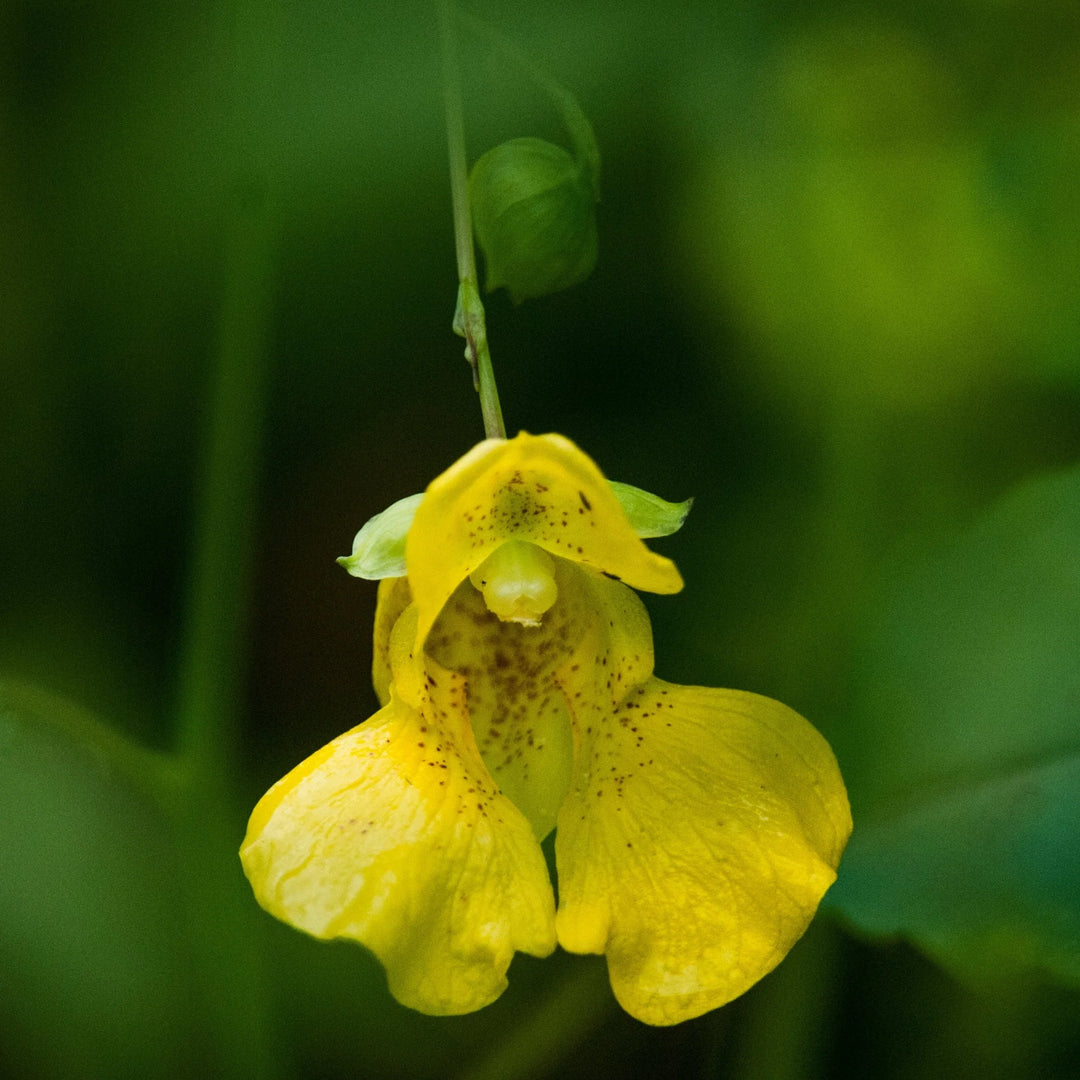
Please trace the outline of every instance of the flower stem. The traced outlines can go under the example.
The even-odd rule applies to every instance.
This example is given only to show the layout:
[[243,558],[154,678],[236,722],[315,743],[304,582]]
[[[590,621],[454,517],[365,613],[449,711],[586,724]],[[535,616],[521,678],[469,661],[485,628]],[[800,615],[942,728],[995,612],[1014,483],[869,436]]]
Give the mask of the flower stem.
[[820,916],[781,965],[754,991],[739,1031],[733,1059],[726,1064],[725,1075],[736,1079],[807,1080],[822,1075],[822,1061],[835,1017],[841,976],[838,970],[843,956],[843,939],[839,930]]
[[219,332],[197,506],[193,555],[182,638],[178,695],[179,754],[194,776],[221,779],[232,764],[235,713],[245,656],[246,618],[253,559],[253,521],[256,510],[257,484],[266,380],[266,336],[268,328],[272,261],[270,231],[262,198],[239,210],[226,238],[225,294]]
[[507,1028],[491,1047],[487,1056],[459,1073],[459,1080],[529,1080],[556,1073],[558,1065],[586,1040],[614,1008],[605,965],[600,958],[572,957],[561,980],[554,984],[550,993],[537,1001],[523,1014],[520,1022]]
[[196,500],[192,553],[180,644],[176,695],[178,788],[172,809],[176,848],[176,876],[185,922],[175,929],[187,937],[195,1001],[209,1072],[229,1080],[279,1077],[285,1071],[277,1053],[258,914],[237,867],[238,813],[234,801],[237,731],[247,653],[247,621],[255,562],[255,536],[264,423],[267,403],[277,235],[275,148],[278,140],[264,118],[275,113],[266,103],[276,95],[283,37],[280,0],[232,0],[218,10],[212,32],[225,62],[223,114],[229,135],[230,198],[222,220],[222,294]]
[[460,18],[474,31],[484,36],[531,80],[549,99],[557,111],[570,139],[576,158],[584,165],[595,196],[599,194],[600,174],[600,156],[592,126],[572,93],[535,62],[519,47],[486,21],[467,12],[460,12]]
[[479,293],[468,191],[464,122],[454,12],[450,0],[438,0],[443,60],[444,99],[459,288],[452,329],[466,340],[465,354],[472,368],[474,385],[479,394],[486,436],[490,438],[506,438],[506,433],[487,341],[485,314]]

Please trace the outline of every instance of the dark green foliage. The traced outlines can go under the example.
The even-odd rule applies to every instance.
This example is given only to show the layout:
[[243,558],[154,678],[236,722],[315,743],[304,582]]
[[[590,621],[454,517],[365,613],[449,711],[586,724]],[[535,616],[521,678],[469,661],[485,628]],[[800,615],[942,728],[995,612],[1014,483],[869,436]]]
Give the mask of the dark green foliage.
[[849,730],[840,738],[859,826],[829,902],[867,932],[908,937],[965,975],[992,980],[1035,969],[1080,984],[1080,843],[1080,543],[1080,470],[1024,484],[953,541],[891,580],[858,669]]

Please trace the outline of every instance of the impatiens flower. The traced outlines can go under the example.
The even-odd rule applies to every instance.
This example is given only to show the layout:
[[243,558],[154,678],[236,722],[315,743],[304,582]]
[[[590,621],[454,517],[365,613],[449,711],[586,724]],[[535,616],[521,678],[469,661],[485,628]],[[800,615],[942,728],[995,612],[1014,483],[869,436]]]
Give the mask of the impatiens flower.
[[[844,786],[827,742],[805,720],[778,702],[749,693],[669,684],[654,676],[650,621],[634,589],[673,594],[683,583],[673,563],[649,550],[640,538],[677,528],[648,518],[683,517],[687,510],[606,481],[592,461],[561,435],[483,441],[413,499],[402,502],[359,534],[349,569],[381,580],[376,614],[374,679],[382,709],[314,754],[271,788],[254,809],[240,856],[257,899],[273,915],[319,938],[352,938],[370,948],[385,966],[392,994],[405,1005],[432,1014],[459,1014],[487,1005],[502,992],[515,950],[543,957],[556,948],[606,955],[614,995],[630,1014],[650,1024],[675,1024],[726,1003],[774,968],[804,931],[832,880],[852,825]],[[555,828],[558,905],[539,842]],[[405,529],[404,562],[392,546]]]

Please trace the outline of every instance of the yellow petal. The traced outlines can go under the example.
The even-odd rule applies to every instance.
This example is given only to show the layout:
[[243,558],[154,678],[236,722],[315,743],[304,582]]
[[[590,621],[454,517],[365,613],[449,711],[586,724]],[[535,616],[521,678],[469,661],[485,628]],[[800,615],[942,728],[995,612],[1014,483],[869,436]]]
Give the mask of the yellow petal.
[[334,740],[279,781],[255,807],[241,852],[244,868],[261,905],[275,916],[319,938],[353,938],[370,948],[385,966],[391,991],[402,1004],[426,1013],[444,1015],[473,1011],[493,1001],[506,986],[505,974],[516,949],[543,957],[554,949],[554,898],[544,858],[527,821],[496,789],[478,755],[463,708],[464,689],[460,678],[442,671],[421,712],[396,697],[368,722]]
[[461,585],[445,607],[428,637],[427,652],[446,668],[459,673],[465,680],[469,714],[477,743],[487,767],[501,789],[528,818],[539,840],[550,832],[570,784],[573,748],[569,713],[554,672],[571,655],[583,632],[585,611],[580,590],[573,588],[578,569],[563,560],[552,560],[560,597],[538,626],[503,621],[486,607],[483,597],[468,581]]
[[417,652],[452,593],[493,551],[508,540],[527,540],[549,552],[622,580],[635,589],[663,593],[679,591],[683,582],[672,562],[650,551],[635,533],[611,489],[596,465],[571,442],[560,435],[533,436],[524,432],[511,440],[488,440],[481,443],[430,484],[413,521],[406,544],[406,559],[412,594],[419,612]]
[[[428,637],[426,651],[443,666],[460,674],[465,680],[470,719],[484,761],[498,785],[530,821],[539,839],[552,830],[571,781],[574,748],[567,694],[598,696],[611,707],[652,673],[651,629],[642,603],[631,589],[563,559],[552,559],[558,599],[536,626],[504,622],[487,608],[481,595],[467,582],[460,586],[443,610]],[[407,669],[413,637],[409,622],[416,610],[411,607],[394,630],[392,651]],[[407,671],[394,670],[397,683],[408,694]]]
[[665,1026],[691,1018],[730,1001],[771,970],[804,932],[834,875],[851,827],[846,792],[828,743],[802,718],[776,701],[748,693],[671,685],[654,678],[627,696],[613,715],[579,703],[573,714],[578,751],[573,787],[559,816],[556,845],[560,900],[556,923],[560,944],[571,952],[606,952],[613,991],[624,1008],[643,1022]]
[[372,670],[373,684],[380,703],[385,706],[389,701],[391,677],[390,646],[391,633],[399,618],[412,601],[407,577],[382,579],[379,584],[373,630],[373,655]]

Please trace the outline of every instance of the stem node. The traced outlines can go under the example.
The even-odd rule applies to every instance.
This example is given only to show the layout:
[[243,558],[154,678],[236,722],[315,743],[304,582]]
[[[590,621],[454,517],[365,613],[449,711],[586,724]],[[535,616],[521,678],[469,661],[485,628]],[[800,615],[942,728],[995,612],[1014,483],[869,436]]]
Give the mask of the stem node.
[[459,289],[453,323],[454,332],[465,338],[466,344],[465,354],[472,368],[474,387],[479,393],[486,437],[491,438],[506,438],[506,433],[487,342],[485,314],[478,287],[468,187],[463,110],[454,11],[450,0],[438,0],[443,59],[445,111]]

